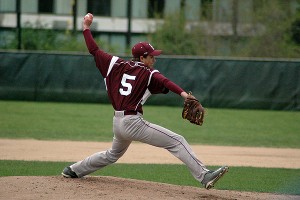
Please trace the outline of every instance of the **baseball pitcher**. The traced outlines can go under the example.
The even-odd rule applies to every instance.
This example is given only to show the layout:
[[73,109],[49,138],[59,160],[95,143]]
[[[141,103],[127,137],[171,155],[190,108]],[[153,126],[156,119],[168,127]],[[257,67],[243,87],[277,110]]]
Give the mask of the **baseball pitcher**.
[[132,49],[133,60],[129,61],[124,60],[116,56],[111,55],[101,50],[94,40],[91,33],[90,29],[93,19],[93,15],[89,13],[83,18],[83,33],[87,47],[90,53],[94,58],[96,66],[99,70],[104,80],[109,99],[114,109],[113,126],[113,131],[114,135],[111,148],[94,154],[65,168],[62,173],[63,176],[69,178],[80,178],[104,167],[114,163],[125,153],[132,141],[137,141],[165,149],[183,162],[188,168],[195,179],[207,189],[209,189],[228,171],[228,167],[224,166],[214,171],[208,170],[202,162],[197,157],[184,137],[158,125],[146,121],[143,117],[143,106],[148,98],[153,94],[165,94],[170,91],[180,96],[184,99],[184,107],[182,113],[182,117],[197,125],[203,125],[205,110],[196,98],[190,93],[186,92],[176,84],[167,78],[154,68],[155,61],[155,56],[159,56],[162,51],[155,49],[152,45],[147,42],[140,42],[134,45]]

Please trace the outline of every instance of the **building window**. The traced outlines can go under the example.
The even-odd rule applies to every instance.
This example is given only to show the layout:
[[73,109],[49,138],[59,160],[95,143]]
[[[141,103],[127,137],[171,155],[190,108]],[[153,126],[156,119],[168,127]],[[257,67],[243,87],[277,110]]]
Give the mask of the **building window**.
[[213,0],[201,0],[201,19],[205,20],[210,21],[213,19]]
[[93,15],[104,16],[111,16],[111,0],[88,0],[87,3],[87,12],[93,13]]
[[165,4],[165,0],[148,0],[148,17],[150,18],[154,18],[158,17],[159,18],[163,18],[164,16],[164,12],[163,14]]
[[53,11],[54,5],[54,1],[52,0],[38,0],[38,13],[54,13]]

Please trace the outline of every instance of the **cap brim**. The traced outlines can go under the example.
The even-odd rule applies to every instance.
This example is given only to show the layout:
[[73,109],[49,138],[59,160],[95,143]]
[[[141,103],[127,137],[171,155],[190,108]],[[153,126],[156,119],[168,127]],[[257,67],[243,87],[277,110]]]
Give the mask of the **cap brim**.
[[159,56],[162,52],[162,50],[155,50],[148,55],[156,56]]

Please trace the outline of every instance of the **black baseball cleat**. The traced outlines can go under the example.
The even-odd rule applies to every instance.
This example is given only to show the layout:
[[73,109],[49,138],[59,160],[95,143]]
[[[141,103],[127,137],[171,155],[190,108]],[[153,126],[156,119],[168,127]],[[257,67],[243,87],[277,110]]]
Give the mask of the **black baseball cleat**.
[[228,172],[229,167],[228,166],[224,166],[214,171],[208,171],[204,176],[204,178],[201,183],[202,183],[205,188],[209,190],[210,189],[215,186],[213,185],[227,172]]
[[70,167],[65,167],[62,173],[60,173],[64,176],[62,177],[69,178],[78,178],[77,174],[73,171],[72,170]]

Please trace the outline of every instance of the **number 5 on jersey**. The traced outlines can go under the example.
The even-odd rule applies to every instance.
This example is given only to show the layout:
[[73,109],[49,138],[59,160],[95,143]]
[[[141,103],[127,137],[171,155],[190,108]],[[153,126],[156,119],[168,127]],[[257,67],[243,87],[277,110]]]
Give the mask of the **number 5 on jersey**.
[[121,82],[122,86],[119,90],[120,94],[126,96],[127,96],[131,93],[132,89],[132,85],[126,81],[129,80],[135,80],[136,78],[136,76],[132,76],[127,74],[123,74],[123,76]]

